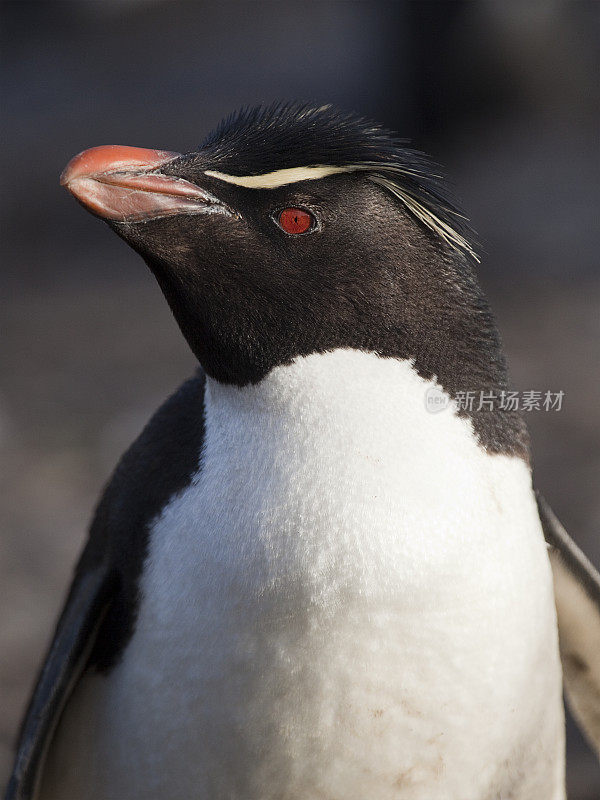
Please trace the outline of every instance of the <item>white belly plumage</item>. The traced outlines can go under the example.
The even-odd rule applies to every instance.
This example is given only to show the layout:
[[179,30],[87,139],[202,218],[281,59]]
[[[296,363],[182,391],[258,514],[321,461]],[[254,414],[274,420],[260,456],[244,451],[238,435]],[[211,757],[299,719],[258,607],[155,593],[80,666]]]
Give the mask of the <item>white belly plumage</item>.
[[168,798],[174,800],[330,800],[562,798],[562,720],[561,681],[550,570],[526,466],[519,458],[487,454],[477,443],[469,423],[450,410],[427,414],[424,395],[431,383],[420,378],[410,364],[350,349],[305,357],[275,370],[258,385],[239,389],[206,382],[206,437],[201,469],[185,492],[174,498],[153,525],[135,633],[119,665],[106,676],[86,675],[72,696],[51,749],[41,800]]

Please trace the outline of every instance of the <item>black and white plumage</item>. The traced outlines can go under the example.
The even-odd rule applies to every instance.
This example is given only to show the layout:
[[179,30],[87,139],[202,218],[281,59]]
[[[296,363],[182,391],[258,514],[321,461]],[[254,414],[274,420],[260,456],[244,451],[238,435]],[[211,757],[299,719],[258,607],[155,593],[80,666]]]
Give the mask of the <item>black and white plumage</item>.
[[[8,800],[102,797],[299,798],[556,798],[564,797],[561,683],[552,585],[540,519],[551,549],[563,663],[575,711],[598,746],[600,581],[541,500],[539,513],[532,493],[526,432],[518,414],[500,410],[427,414],[425,392],[504,391],[509,383],[494,321],[473,274],[468,230],[428,161],[376,126],[331,109],[291,105],[245,111],[227,120],[196,152],[186,155],[122,148],[90,150],[73,160],[63,179],[69,189],[145,258],[203,370],[168,400],[122,459],[99,506],[23,728]],[[295,236],[280,227],[283,209],[298,209],[312,220],[307,231]],[[572,623],[582,607],[586,626]]]

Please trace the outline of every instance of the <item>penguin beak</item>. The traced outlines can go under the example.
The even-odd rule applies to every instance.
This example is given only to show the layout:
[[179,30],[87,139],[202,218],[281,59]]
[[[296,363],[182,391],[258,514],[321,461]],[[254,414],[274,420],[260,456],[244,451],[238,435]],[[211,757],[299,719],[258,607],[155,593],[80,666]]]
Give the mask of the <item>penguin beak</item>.
[[180,157],[179,153],[115,145],[88,149],[73,158],[62,173],[60,181],[83,206],[96,215],[106,220],[117,222],[137,222],[184,213],[202,213],[220,204],[217,199],[193,183],[178,177],[161,174],[160,167]]

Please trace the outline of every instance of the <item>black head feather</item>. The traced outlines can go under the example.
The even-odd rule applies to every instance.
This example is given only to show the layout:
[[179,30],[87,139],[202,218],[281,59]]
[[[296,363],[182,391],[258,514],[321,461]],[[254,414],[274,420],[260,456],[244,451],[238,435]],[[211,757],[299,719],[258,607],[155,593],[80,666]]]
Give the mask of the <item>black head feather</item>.
[[226,117],[202,144],[199,154],[210,162],[212,168],[234,176],[253,176],[295,167],[336,166],[367,173],[368,177],[392,193],[419,221],[437,234],[448,244],[476,258],[473,232],[463,214],[459,211],[439,166],[423,153],[406,146],[406,142],[390,131],[362,117],[341,111],[330,105],[315,107],[298,103],[276,103],[270,105],[242,109]]
[[270,105],[242,109],[229,115],[206,138],[200,149],[210,154],[211,161],[229,169],[232,174],[260,174],[278,169],[322,164],[339,166],[367,161],[384,163],[393,159],[402,143],[387,130],[358,116],[342,112],[329,105],[318,107],[297,103],[276,103]]

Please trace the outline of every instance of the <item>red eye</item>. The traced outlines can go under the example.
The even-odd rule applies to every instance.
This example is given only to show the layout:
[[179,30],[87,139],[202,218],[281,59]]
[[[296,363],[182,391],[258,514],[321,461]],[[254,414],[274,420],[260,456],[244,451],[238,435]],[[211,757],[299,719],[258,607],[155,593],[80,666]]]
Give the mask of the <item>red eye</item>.
[[312,227],[314,219],[310,213],[298,208],[286,208],[280,214],[278,220],[280,226],[287,234],[301,234],[306,232]]

